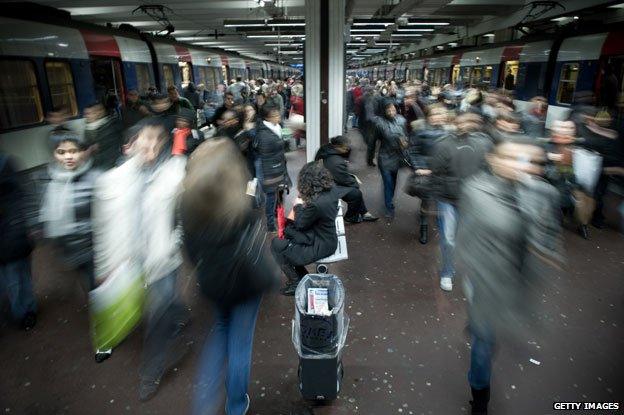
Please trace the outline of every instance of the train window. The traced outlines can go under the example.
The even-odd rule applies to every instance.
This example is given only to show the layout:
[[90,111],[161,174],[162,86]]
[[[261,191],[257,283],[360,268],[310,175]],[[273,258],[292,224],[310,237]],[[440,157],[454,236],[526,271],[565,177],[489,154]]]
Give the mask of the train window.
[[173,71],[170,65],[164,64],[162,66],[163,72],[163,76],[165,83],[165,89],[172,85],[175,85]]
[[58,61],[49,61],[45,63],[45,68],[53,107],[56,108],[60,107],[67,108],[71,116],[77,115],[78,111],[73,78],[70,66],[68,62]]
[[493,67],[491,66],[486,66],[484,70],[482,81],[489,84],[491,80],[493,69]]
[[557,98],[557,102],[561,104],[571,104],[573,101],[575,90],[579,72],[579,63],[569,63],[563,65],[560,78],[558,89]]
[[0,129],[8,129],[38,123],[43,120],[43,112],[41,98],[37,81],[35,65],[31,61],[23,60],[0,60]]
[[137,82],[137,88],[140,95],[146,95],[151,85],[151,79],[148,64],[144,63],[136,63],[135,66],[136,70]]

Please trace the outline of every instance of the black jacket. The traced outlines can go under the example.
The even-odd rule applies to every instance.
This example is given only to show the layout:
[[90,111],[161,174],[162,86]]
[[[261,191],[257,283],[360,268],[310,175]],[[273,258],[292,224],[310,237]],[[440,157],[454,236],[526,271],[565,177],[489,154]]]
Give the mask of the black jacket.
[[439,141],[436,145],[430,161],[430,166],[436,187],[437,198],[444,202],[456,204],[459,198],[462,184],[466,179],[479,172],[485,165],[485,155],[491,146],[491,141],[487,135],[480,133],[470,133],[472,134],[460,135],[452,134]]
[[264,191],[270,191],[275,189],[281,184],[288,184],[289,182],[285,154],[284,141],[261,121],[258,126],[255,138],[253,142],[253,150],[259,162],[260,171],[257,173],[262,180],[262,186]]
[[182,218],[184,229],[184,245],[190,259],[197,267],[196,273],[203,294],[222,307],[229,307],[271,289],[279,284],[279,269],[268,249],[265,230],[258,212],[252,212],[245,220],[234,229],[225,230],[213,227],[197,228],[197,221],[189,221]]
[[85,130],[85,140],[88,146],[97,144],[98,148],[92,157],[93,161],[93,167],[106,170],[115,166],[115,163],[121,155],[121,149],[123,142],[122,131],[123,127],[120,119],[115,116],[109,116],[107,120],[96,129],[89,129],[88,126]]
[[331,144],[326,144],[319,149],[314,160],[323,160],[323,165],[331,173],[336,185],[346,187],[359,188],[359,185],[353,175],[348,170],[348,165],[347,161],[350,153],[350,149],[338,147]]
[[26,211],[27,200],[26,193],[22,184],[17,175],[17,170],[11,159],[7,155],[0,154],[0,264],[6,264],[28,256],[32,250],[32,246],[28,234]]
[[375,133],[381,142],[378,155],[378,165],[385,170],[396,171],[401,167],[405,166],[407,161],[407,148],[402,148],[402,139],[407,145],[407,139],[406,124],[405,120],[402,116],[397,114],[392,120],[386,117],[375,117],[374,121],[375,127]]
[[333,188],[322,193],[312,203],[305,205],[298,205],[294,207],[295,213],[295,220],[285,230],[285,237],[291,242],[284,254],[290,264],[297,265],[306,265],[331,255],[335,252],[338,243],[335,222],[338,211],[338,201],[340,197],[340,189]]
[[409,147],[407,151],[412,169],[428,169],[429,167],[431,155],[435,146],[438,141],[449,135],[449,131],[442,128],[435,128],[430,126],[418,131],[412,131],[409,136]]

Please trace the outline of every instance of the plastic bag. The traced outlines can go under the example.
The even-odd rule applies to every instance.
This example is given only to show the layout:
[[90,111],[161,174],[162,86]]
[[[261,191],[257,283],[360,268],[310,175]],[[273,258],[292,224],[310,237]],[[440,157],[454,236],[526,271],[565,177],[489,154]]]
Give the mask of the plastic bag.
[[573,153],[573,169],[576,182],[581,186],[586,193],[592,195],[602,171],[602,158],[599,154],[580,148],[576,148]]
[[93,345],[95,350],[107,350],[115,347],[125,339],[140,322],[145,300],[145,291],[143,277],[140,267],[131,261],[126,261],[113,271],[102,284],[89,293],[89,308]]

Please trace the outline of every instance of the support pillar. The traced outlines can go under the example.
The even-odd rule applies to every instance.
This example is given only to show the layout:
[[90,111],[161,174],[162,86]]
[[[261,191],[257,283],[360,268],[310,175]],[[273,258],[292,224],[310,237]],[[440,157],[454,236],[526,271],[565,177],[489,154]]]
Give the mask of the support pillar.
[[329,142],[329,138],[343,133],[344,96],[344,49],[345,41],[344,32],[345,0],[305,0],[305,15],[306,31],[304,66],[305,88],[306,150],[307,160],[312,161],[319,147]]

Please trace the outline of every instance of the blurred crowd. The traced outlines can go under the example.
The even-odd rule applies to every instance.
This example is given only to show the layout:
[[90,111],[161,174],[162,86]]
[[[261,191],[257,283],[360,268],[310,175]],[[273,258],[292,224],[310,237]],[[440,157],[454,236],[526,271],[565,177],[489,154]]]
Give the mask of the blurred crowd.
[[[565,119],[548,120],[548,99],[537,95],[527,103],[515,101],[509,89],[486,90],[448,85],[432,87],[418,80],[405,82],[347,78],[347,109],[352,127],[358,128],[366,145],[368,165],[378,167],[382,181],[386,217],[391,221],[395,215],[395,192],[399,170],[409,171],[404,191],[420,200],[420,243],[427,244],[431,215],[437,219],[441,261],[439,280],[441,290],[451,291],[457,273],[462,274],[463,287],[468,301],[469,326],[471,337],[471,362],[468,377],[472,392],[472,415],[486,415],[490,392],[491,361],[496,338],[519,335],[531,320],[534,300],[541,295],[548,272],[546,266],[558,268],[563,260],[561,229],[565,226],[574,229],[585,239],[590,239],[589,224],[602,229],[605,225],[605,197],[610,184],[622,186],[624,171],[623,121],[618,108],[598,107],[593,93],[577,92],[575,101]],[[624,223],[624,204],[620,204],[620,224]]]
[[[204,345],[194,385],[193,414],[219,413],[222,403],[216,398],[225,383],[227,414],[245,414],[251,402],[247,394],[254,329],[262,294],[278,286],[282,274],[287,278],[281,294],[293,295],[308,266],[334,254],[338,246],[336,223],[340,199],[346,203],[345,221],[354,224],[379,220],[367,207],[359,179],[350,169],[351,144],[346,135],[334,137],[317,151],[315,160],[301,168],[294,184],[287,169],[286,150],[298,148],[305,137],[303,80],[237,79],[210,92],[190,83],[181,91],[170,85],[163,94],[152,87],[145,97],[131,89],[123,106],[110,99],[98,101],[84,109],[85,134],[67,128],[68,111],[60,107],[48,115],[50,164],[26,183],[11,157],[0,155],[1,222],[0,281],[10,304],[12,318],[26,330],[36,325],[37,307],[31,280],[31,253],[36,243],[46,241],[55,249],[64,268],[74,270],[88,298],[95,361],[104,362],[139,322],[144,320],[144,340],[139,381],[139,399],[148,400],[158,392],[163,375],[189,351],[183,335],[191,317],[179,294],[178,280],[185,257],[192,264],[201,292],[215,304],[216,322]],[[546,265],[557,266],[563,261],[561,226],[575,226],[583,238],[589,238],[589,224],[604,227],[604,198],[610,182],[622,179],[622,145],[617,122],[608,109],[595,107],[591,94],[580,94],[567,119],[547,124],[547,99],[535,96],[525,108],[517,108],[508,92],[431,86],[419,81],[401,82],[348,78],[347,85],[348,127],[358,128],[365,142],[368,166],[377,166],[382,180],[385,215],[390,222],[396,214],[395,195],[399,171],[407,171],[405,192],[419,199],[420,243],[429,242],[429,219],[435,217],[440,234],[440,289],[451,292],[457,273],[464,273],[472,340],[469,380],[473,395],[472,414],[487,414],[494,335],[522,322],[530,313],[527,298],[534,293]],[[284,209],[284,197],[296,185],[297,195],[290,213]]]

